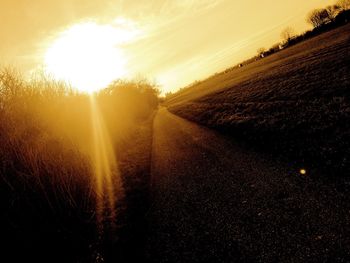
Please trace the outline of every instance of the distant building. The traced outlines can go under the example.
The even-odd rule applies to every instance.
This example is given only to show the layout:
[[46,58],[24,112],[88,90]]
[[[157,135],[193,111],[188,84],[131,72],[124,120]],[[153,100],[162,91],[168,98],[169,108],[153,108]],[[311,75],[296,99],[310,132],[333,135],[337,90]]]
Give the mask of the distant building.
[[297,37],[292,37],[288,40],[284,41],[283,42],[279,44],[278,48],[280,49],[278,50],[281,50],[293,44],[294,42],[295,44],[296,38]]

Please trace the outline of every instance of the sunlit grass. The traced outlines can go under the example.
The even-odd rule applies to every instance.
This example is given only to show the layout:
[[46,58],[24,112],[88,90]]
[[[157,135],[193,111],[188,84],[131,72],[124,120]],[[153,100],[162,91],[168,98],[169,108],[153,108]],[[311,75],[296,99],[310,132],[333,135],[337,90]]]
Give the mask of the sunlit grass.
[[116,156],[114,152],[113,145],[102,115],[101,114],[98,104],[94,95],[90,95],[91,119],[93,134],[92,162],[93,164],[95,187],[97,195],[97,200],[96,211],[98,226],[99,228],[103,227],[103,223],[104,217],[108,217],[109,221],[114,224],[116,214],[115,205],[124,193],[121,181],[119,168],[117,162]]
[[[141,81],[127,82],[120,81],[110,85],[107,89],[93,95],[78,92],[65,83],[40,75],[27,82],[15,69],[1,69],[0,74],[0,188],[2,195],[1,204],[4,208],[2,212],[7,215],[7,225],[16,223],[22,232],[20,236],[15,236],[12,228],[2,229],[3,235],[20,246],[22,242],[44,249],[49,245],[51,240],[69,252],[70,247],[79,246],[75,254],[84,253],[97,240],[97,236],[112,229],[118,215],[118,207],[123,196],[123,188],[116,154],[121,143],[127,140],[140,121],[147,119],[157,106],[157,91],[153,85]],[[14,202],[13,206],[8,206],[8,202]],[[34,236],[32,230],[37,232]],[[50,237],[45,235],[51,233]]]

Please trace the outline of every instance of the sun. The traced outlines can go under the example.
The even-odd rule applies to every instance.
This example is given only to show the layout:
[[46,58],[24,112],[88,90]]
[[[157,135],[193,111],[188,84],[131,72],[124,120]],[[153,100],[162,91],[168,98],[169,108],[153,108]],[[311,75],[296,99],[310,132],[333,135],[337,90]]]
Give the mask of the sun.
[[46,72],[53,76],[54,78],[66,81],[76,88],[80,91],[90,93],[106,87],[111,81],[125,76],[127,72],[126,67],[126,59],[121,44],[132,40],[136,35],[135,31],[124,27],[117,27],[114,25],[101,25],[91,22],[88,23],[76,24],[59,34],[46,51],[44,61]]

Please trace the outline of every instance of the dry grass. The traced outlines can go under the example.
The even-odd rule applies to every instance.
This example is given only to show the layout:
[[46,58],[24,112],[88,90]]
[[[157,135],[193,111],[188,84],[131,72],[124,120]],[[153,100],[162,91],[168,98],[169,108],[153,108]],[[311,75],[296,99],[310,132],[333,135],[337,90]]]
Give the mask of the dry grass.
[[218,129],[233,135],[241,137],[266,151],[272,151],[281,156],[287,155],[294,160],[320,168],[327,168],[329,173],[339,173],[343,174],[349,171],[350,165],[350,89],[349,57],[350,53],[350,24],[344,26],[318,36],[239,69],[214,76],[196,86],[174,95],[167,100],[166,104],[172,112],[201,124]]
[[[88,127],[83,114],[79,109],[87,106],[88,101],[85,95],[76,94],[64,84],[56,82],[43,78],[27,82],[22,79],[20,75],[12,70],[2,70],[0,74],[0,146],[0,186],[2,211],[1,222],[2,241],[7,243],[8,251],[19,249],[26,256],[39,258],[43,250],[59,256],[58,250],[62,249],[69,253],[76,249],[78,254],[82,253],[83,248],[88,247],[87,242],[93,240],[94,232],[75,227],[81,225],[93,227],[93,221],[84,221],[93,217],[94,199],[91,181],[92,174],[87,156],[81,151],[79,145],[84,140],[76,140],[86,135],[84,128]],[[11,256],[15,262],[17,257],[23,255],[12,252]]]
[[[91,103],[88,95],[75,92],[66,84],[54,81],[44,76],[40,76],[30,81],[26,81],[14,70],[5,69],[0,71],[0,197],[1,213],[0,220],[1,242],[6,245],[2,248],[13,262],[32,259],[38,262],[86,262],[93,261],[99,256],[96,251],[99,235],[96,226],[96,195],[91,157],[92,141]],[[122,145],[129,145],[130,135],[137,131],[143,121],[151,116],[157,105],[156,97],[157,93],[153,86],[143,81],[139,82],[117,82],[96,96],[97,101],[116,150],[122,149]],[[118,155],[133,164],[134,157],[122,151]],[[121,173],[133,173],[133,167],[120,165]],[[116,209],[127,205],[118,203]],[[121,209],[117,222],[123,215]],[[141,151],[146,157],[149,153]],[[148,136],[144,141],[151,140]],[[124,202],[131,196],[126,196]]]

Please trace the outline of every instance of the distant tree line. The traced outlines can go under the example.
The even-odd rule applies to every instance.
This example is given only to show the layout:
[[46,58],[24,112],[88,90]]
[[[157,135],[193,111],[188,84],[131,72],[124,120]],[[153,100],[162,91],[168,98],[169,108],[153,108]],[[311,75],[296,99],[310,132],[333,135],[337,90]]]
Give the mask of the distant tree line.
[[[306,18],[306,21],[313,26],[313,29],[307,31],[300,35],[296,35],[295,30],[289,26],[283,29],[280,35],[282,41],[273,45],[273,46],[268,49],[262,47],[257,50],[257,56],[252,57],[234,66],[229,68],[224,71],[219,73],[215,73],[212,77],[218,75],[225,74],[237,68],[240,68],[257,60],[263,58],[302,41],[315,36],[323,32],[344,24],[348,23],[350,20],[350,0],[338,0],[336,4],[328,6],[324,8],[317,9],[310,11]],[[176,94],[183,92],[191,88],[199,85],[203,81],[196,81],[185,87],[180,89]],[[174,94],[170,92],[165,94],[163,99],[167,99],[171,98]]]
[[346,20],[346,14],[348,10],[349,12],[350,6],[350,0],[339,0],[335,5],[331,5],[326,7],[326,8],[317,9],[313,10],[308,14],[307,21],[310,24],[315,28],[319,28],[329,23],[333,23],[338,22],[338,23],[345,22],[344,19]]
[[[294,29],[289,26],[284,29],[281,33],[282,42],[274,45],[270,49],[260,48],[257,50],[258,56],[254,60],[265,57],[287,47],[295,44],[333,28],[349,22],[350,20],[350,0],[339,0],[336,4],[321,8],[310,11],[305,20],[311,25],[312,25],[313,29],[306,32],[300,35],[296,35]],[[243,63],[254,61],[250,59]],[[242,66],[242,63],[238,64]]]

